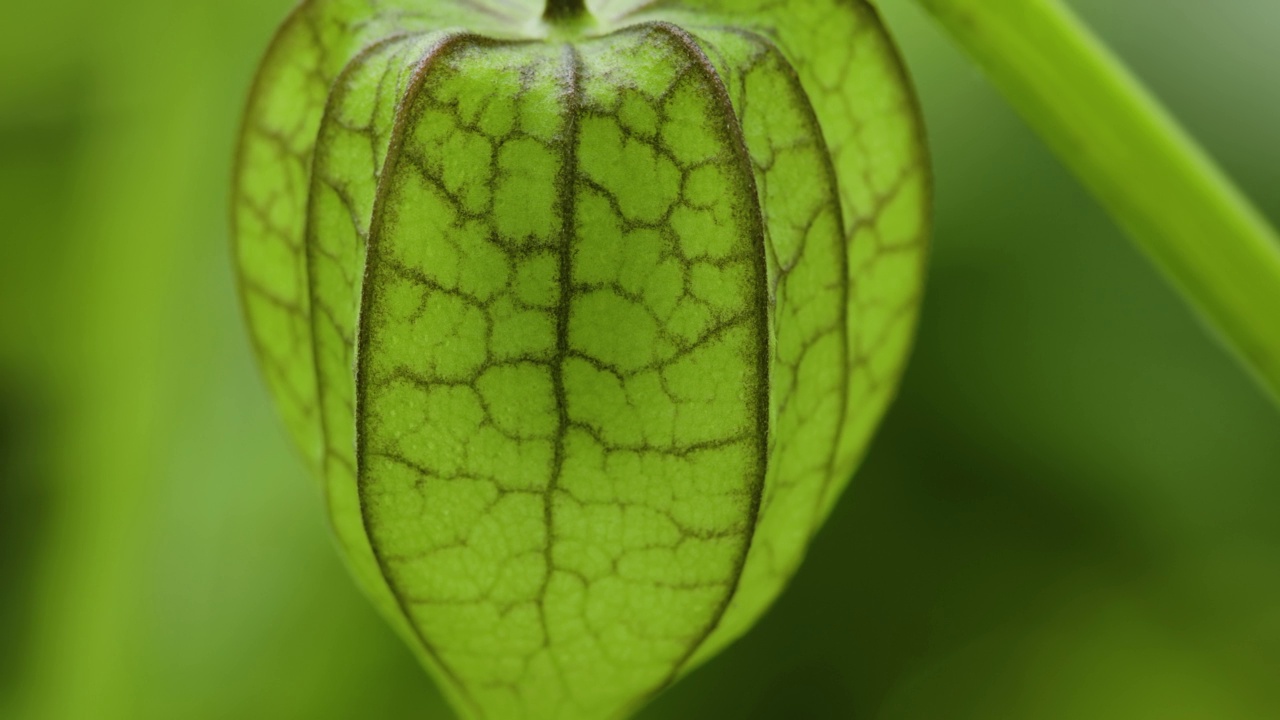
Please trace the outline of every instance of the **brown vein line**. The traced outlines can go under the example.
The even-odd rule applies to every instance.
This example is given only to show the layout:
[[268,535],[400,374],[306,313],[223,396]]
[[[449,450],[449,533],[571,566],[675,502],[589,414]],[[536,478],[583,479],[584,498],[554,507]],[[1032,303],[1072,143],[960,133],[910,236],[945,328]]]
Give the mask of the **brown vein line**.
[[546,528],[546,541],[544,554],[545,572],[538,596],[538,603],[545,644],[550,644],[545,611],[546,596],[553,570],[554,516],[554,502],[563,472],[566,438],[570,425],[564,379],[564,365],[570,354],[568,331],[573,293],[572,272],[572,247],[576,234],[576,181],[578,173],[579,112],[582,102],[581,78],[583,69],[581,57],[571,44],[566,44],[564,50],[566,69],[565,118],[563,161],[557,181],[558,201],[561,223],[558,262],[560,292],[556,309],[556,348],[551,363],[552,382],[558,413],[551,472],[544,498],[544,520]]
[[806,123],[815,135],[814,139],[823,161],[823,171],[827,179],[829,190],[828,206],[834,211],[837,222],[837,262],[841,285],[841,296],[838,312],[838,328],[840,340],[839,408],[830,449],[825,465],[825,473],[815,501],[815,508],[808,532],[811,537],[818,528],[818,516],[831,483],[835,480],[836,466],[849,410],[849,389],[852,370],[849,365],[850,350],[849,305],[851,283],[846,236],[846,223],[841,202],[839,179],[819,119],[803,88],[803,84],[797,72],[786,56],[766,38],[750,30],[729,30],[756,43],[768,54],[773,55],[790,86],[795,92],[798,105],[803,109]]
[[[319,245],[319,231],[314,222],[324,179],[324,169],[321,162],[330,145],[326,132],[331,126],[342,102],[348,97],[350,80],[377,54],[400,43],[421,37],[423,33],[406,32],[389,36],[367,46],[353,57],[334,80],[333,89],[329,95],[319,128],[312,161],[311,185],[308,193],[303,237],[308,301],[309,328],[311,332],[311,355],[322,452],[321,473],[328,481],[327,457],[330,451],[329,430],[325,405],[326,395],[325,384],[321,381],[322,367],[318,337],[318,329],[321,319],[316,307],[322,307],[315,279],[321,252]],[[327,517],[331,517],[331,494],[327,481],[322,492]],[[431,57],[429,52],[419,63],[419,67]]]
[[[878,8],[864,0],[861,4],[870,24],[877,30],[882,46],[890,61],[890,68],[907,97],[904,110],[912,127],[913,145],[917,152],[912,163],[921,174],[923,182],[923,203],[924,217],[919,237],[914,240],[920,244],[920,268],[921,286],[916,295],[915,301],[917,308],[922,304],[927,285],[923,280],[927,277],[930,243],[933,234],[934,214],[934,179],[930,145],[925,125],[923,108],[909,69],[897,45],[891,41],[891,37]],[[905,352],[909,358],[916,333],[912,333]],[[895,373],[899,379],[905,370],[905,363]],[[896,395],[897,383],[892,384],[891,398]]]
[[770,390],[768,340],[767,262],[764,247],[764,224],[750,157],[741,123],[734,110],[729,93],[713,64],[693,37],[681,28],[670,23],[659,21],[643,25],[670,36],[678,49],[688,54],[712,84],[714,97],[726,119],[725,128],[731,136],[740,173],[744,181],[744,192],[751,200],[750,231],[754,245],[759,251],[755,260],[754,304],[759,313],[758,347],[754,353],[759,384],[754,388],[748,388],[755,396],[755,422],[757,434],[757,474],[753,484],[743,547],[736,561],[731,582],[723,599],[703,629],[674,664],[670,673],[648,694],[651,698],[673,683],[696,652],[718,627],[736,594],[751,546],[758,520],[768,462],[769,412]]
[[423,91],[429,72],[447,53],[454,52],[465,43],[476,45],[484,43],[484,39],[474,35],[459,33],[446,36],[427,51],[415,72],[397,109],[383,172],[378,184],[366,250],[366,263],[362,288],[355,355],[356,447],[357,480],[362,523],[373,554],[388,589],[394,598],[405,622],[419,642],[421,648],[452,682],[457,693],[479,717],[483,716],[482,710],[460,677],[443,659],[439,652],[411,618],[407,598],[390,580],[387,560],[369,530],[371,522],[368,512],[369,506],[363,474],[368,443],[363,417],[370,381],[367,370],[367,352],[370,329],[368,320],[372,309],[374,293],[370,290],[376,258],[381,244],[386,210],[386,201],[392,187],[416,102]]
[[[250,135],[262,97],[264,85],[270,72],[275,69],[283,39],[303,20],[303,14],[309,10],[312,0],[305,0],[295,7],[275,31],[251,84],[245,109],[241,117],[232,172],[232,181],[229,226],[231,234],[231,259],[235,272],[237,297],[239,301],[242,320],[249,329],[251,345],[257,358],[266,357],[267,353],[256,327],[250,309],[245,274],[241,261],[241,249],[242,237],[238,209],[244,195],[242,184],[246,163],[246,140]],[[311,458],[303,458],[310,465]],[[293,428],[287,428],[292,435]]]
[[[901,89],[907,97],[907,119],[912,126],[913,146],[917,152],[911,163],[921,168],[924,181],[924,201],[925,215],[921,241],[925,245],[920,252],[921,278],[926,277],[928,258],[928,240],[932,233],[933,180],[929,145],[923,119],[923,111],[911,77],[900,53],[892,41],[878,9],[866,0],[855,0],[852,11],[862,13],[878,42],[891,62],[891,68]],[[814,524],[816,529],[830,484],[826,482],[815,507]],[[842,445],[846,434],[845,428],[841,427],[836,438],[837,448]],[[903,357],[909,359],[915,334],[912,333]],[[897,390],[897,382],[891,382],[888,402],[892,402]],[[905,370],[905,360],[894,371],[895,377],[900,378]],[[917,294],[916,307],[918,308],[924,292],[923,286]],[[847,392],[842,404],[847,408],[848,402]],[[847,248],[842,255],[847,266]],[[847,313],[847,300],[841,311]],[[846,244],[852,242],[852,236],[847,236]],[[843,215],[843,199],[841,205]]]

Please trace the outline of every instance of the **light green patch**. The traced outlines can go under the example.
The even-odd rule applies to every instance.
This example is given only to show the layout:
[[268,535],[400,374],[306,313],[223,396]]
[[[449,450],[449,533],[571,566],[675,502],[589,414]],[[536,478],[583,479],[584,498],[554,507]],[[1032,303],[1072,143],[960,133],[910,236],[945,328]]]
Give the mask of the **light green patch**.
[[499,235],[520,243],[530,242],[542,245],[550,243],[554,233],[558,232],[560,219],[555,212],[557,200],[554,189],[563,160],[549,149],[543,141],[528,137],[518,137],[503,144],[498,153],[498,176],[494,191],[494,226]]
[[582,118],[580,129],[582,147],[591,150],[579,157],[581,172],[596,187],[616,204],[624,222],[650,224],[659,222],[676,200],[679,192],[679,170],[675,162],[652,145],[624,135],[617,119],[612,116],[593,116]]
[[557,302],[559,295],[558,281],[559,269],[556,256],[548,251],[518,260],[516,295],[518,301],[524,304],[541,308],[549,308]]
[[658,132],[660,119],[657,110],[652,103],[647,101],[643,95],[637,92],[624,92],[617,113],[617,118],[621,125],[627,132],[639,135],[646,140],[650,140]]
[[568,338],[570,346],[587,358],[624,373],[634,371],[652,363],[654,342],[659,328],[656,322],[643,305],[628,299],[611,290],[590,291],[574,298],[569,324]]
[[489,313],[492,320],[492,331],[490,335],[490,354],[493,360],[500,362],[522,358],[545,359],[555,350],[555,318],[549,311],[520,309],[511,298],[499,298],[490,304]]
[[551,375],[544,364],[526,363],[491,366],[477,378],[476,387],[487,409],[487,416],[498,430],[507,436],[540,439],[553,437],[557,429],[554,390]]

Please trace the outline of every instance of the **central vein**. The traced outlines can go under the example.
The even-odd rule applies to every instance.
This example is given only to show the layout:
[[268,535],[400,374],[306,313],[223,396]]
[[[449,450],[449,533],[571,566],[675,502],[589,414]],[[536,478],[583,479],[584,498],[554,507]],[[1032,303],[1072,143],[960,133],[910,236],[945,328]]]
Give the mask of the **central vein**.
[[564,465],[566,436],[570,424],[564,376],[564,365],[569,353],[569,324],[573,292],[572,271],[572,251],[576,228],[576,194],[578,119],[581,103],[581,63],[577,52],[570,43],[564,46],[565,118],[562,149],[564,159],[557,179],[558,205],[561,222],[558,255],[558,300],[555,312],[555,350],[551,365],[552,382],[558,416],[554,443],[551,472],[544,498],[544,519],[546,528],[545,573],[539,598],[544,635],[547,631],[545,613],[545,597],[553,570],[553,545],[555,540],[554,503]]

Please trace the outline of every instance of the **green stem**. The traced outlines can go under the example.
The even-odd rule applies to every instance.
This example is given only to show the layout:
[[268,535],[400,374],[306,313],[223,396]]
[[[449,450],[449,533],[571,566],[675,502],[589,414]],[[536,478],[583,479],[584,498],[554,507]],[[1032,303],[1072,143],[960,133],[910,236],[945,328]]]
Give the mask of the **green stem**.
[[571,21],[575,21],[586,17],[589,13],[584,0],[546,0],[543,16],[544,22],[553,23]]
[[1144,88],[1060,0],[918,0],[986,71],[1002,92],[1199,311],[1280,403],[1280,243],[1274,230]]

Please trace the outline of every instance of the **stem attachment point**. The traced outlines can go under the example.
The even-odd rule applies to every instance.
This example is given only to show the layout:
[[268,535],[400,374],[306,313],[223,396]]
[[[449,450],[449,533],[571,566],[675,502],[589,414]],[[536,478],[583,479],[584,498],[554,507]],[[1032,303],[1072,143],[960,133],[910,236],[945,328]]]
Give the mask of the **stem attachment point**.
[[561,24],[578,22],[590,16],[589,11],[584,0],[547,0],[542,18],[544,22],[551,24]]

